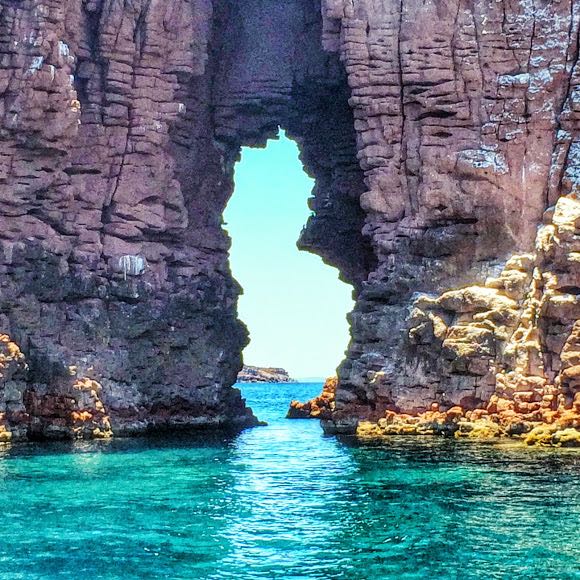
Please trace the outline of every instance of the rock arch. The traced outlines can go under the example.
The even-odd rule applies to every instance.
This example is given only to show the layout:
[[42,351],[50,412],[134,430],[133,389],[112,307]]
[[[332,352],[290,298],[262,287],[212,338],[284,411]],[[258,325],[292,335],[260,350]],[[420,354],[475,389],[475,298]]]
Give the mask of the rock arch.
[[[340,368],[335,416],[328,429],[352,430],[360,418],[380,418],[388,408],[418,412],[434,401],[452,405],[466,399],[484,401],[494,394],[498,375],[538,377],[558,389],[569,405],[576,395],[574,323],[578,317],[575,232],[578,179],[578,2],[495,3],[350,0],[191,0],[118,2],[114,0],[0,0],[0,263],[2,273],[0,329],[19,345],[29,365],[4,380],[3,419],[6,434],[33,423],[35,434],[61,436],[106,432],[107,420],[118,434],[203,425],[244,426],[255,420],[232,388],[246,336],[236,316],[237,290],[227,264],[228,239],[221,226],[221,214],[232,189],[232,169],[241,145],[262,145],[281,125],[300,143],[305,169],[316,178],[313,212],[300,244],[336,266],[357,291],[349,355]],[[527,334],[515,332],[519,315],[529,310],[534,295],[540,305]],[[498,302],[511,299],[504,322],[498,321]],[[481,288],[456,296],[447,293],[469,285]],[[535,240],[542,219],[548,229]],[[512,255],[530,255],[512,263]]]

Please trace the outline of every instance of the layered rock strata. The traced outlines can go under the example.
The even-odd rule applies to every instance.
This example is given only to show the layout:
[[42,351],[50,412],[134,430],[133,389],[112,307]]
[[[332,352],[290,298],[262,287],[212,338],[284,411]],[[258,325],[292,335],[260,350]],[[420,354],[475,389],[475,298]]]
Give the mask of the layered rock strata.
[[353,339],[340,372],[333,419],[323,423],[328,431],[353,433],[359,420],[384,421],[393,414],[418,416],[434,407],[445,411],[460,406],[462,415],[474,410],[495,415],[497,409],[520,416],[526,430],[544,422],[551,424],[566,416],[565,425],[579,427],[568,415],[576,413],[577,322],[579,317],[578,206],[580,160],[578,38],[580,5],[572,0],[558,4],[519,1],[495,3],[439,2],[384,2],[328,0],[324,5],[326,48],[340,53],[348,74],[360,162],[368,189],[360,198],[366,213],[365,233],[370,237],[379,264],[365,282],[351,318]]
[[[27,436],[74,435],[76,428],[61,424],[75,408],[69,402],[86,396],[102,403],[115,433],[141,432],[150,429],[222,425],[245,426],[255,421],[237,391],[230,389],[240,365],[240,351],[246,342],[246,331],[236,318],[237,288],[227,269],[228,238],[219,225],[223,197],[223,154],[214,142],[209,110],[207,59],[211,20],[210,6],[203,2],[153,3],[145,0],[123,4],[109,0],[73,1],[0,1],[0,196],[0,261],[1,265],[0,324],[27,356],[25,407],[31,421]],[[71,384],[70,367],[81,382]],[[86,381],[93,381],[103,388],[84,387]],[[104,418],[97,430],[109,431]],[[195,118],[184,135],[183,125]]]
[[580,230],[580,201],[564,195],[545,215],[545,224],[538,229],[535,254],[515,256],[508,261],[498,277],[488,278],[485,284],[447,292],[435,299],[424,298],[417,300],[410,316],[409,339],[421,350],[439,355],[432,363],[440,365],[441,374],[461,373],[474,378],[474,390],[454,403],[450,398],[432,401],[430,410],[413,416],[388,410],[375,429],[366,424],[360,424],[356,432],[364,437],[373,432],[394,433],[453,433],[460,437],[523,436],[527,443],[580,445],[580,323],[577,319],[577,294],[572,290],[580,285],[577,253]]
[[[13,403],[8,380],[0,388],[9,405],[20,405],[21,420],[10,410],[7,424],[16,438],[96,435],[109,432],[126,435],[150,430],[203,427],[244,427],[257,422],[233,385],[241,365],[241,351],[247,342],[247,331],[237,317],[238,288],[228,266],[229,237],[222,227],[222,212],[233,189],[233,168],[242,145],[263,145],[283,127],[300,143],[305,169],[318,180],[311,203],[313,215],[301,236],[301,245],[340,265],[343,278],[360,287],[374,258],[361,233],[364,215],[358,201],[365,187],[356,156],[356,141],[346,76],[337,56],[323,52],[321,7],[310,0],[274,1],[193,0],[116,2],[112,0],[0,0],[0,327],[23,352],[28,363],[19,376],[20,393]],[[89,412],[99,400],[104,413],[79,431],[71,414]],[[78,402],[77,380],[98,383],[93,402]]]
[[323,426],[330,432],[354,432],[360,420],[380,421],[390,412],[416,416],[436,408],[494,412],[493,404],[503,400],[531,424],[574,411],[577,391],[579,297],[577,212],[580,166],[578,37],[580,14],[579,0],[486,2],[401,0],[175,0],[171,2],[92,0],[0,0],[0,328],[25,356],[26,366],[13,361],[2,384],[5,430],[21,437],[84,436],[201,426],[244,426],[256,422],[233,385],[248,334],[236,315],[237,288],[228,266],[229,239],[222,226],[222,212],[233,189],[233,168],[242,145],[263,146],[282,126],[299,144],[305,170],[316,179],[310,218],[298,243],[340,269],[342,278],[353,285],[357,305],[351,316],[352,340],[340,370],[334,410]]

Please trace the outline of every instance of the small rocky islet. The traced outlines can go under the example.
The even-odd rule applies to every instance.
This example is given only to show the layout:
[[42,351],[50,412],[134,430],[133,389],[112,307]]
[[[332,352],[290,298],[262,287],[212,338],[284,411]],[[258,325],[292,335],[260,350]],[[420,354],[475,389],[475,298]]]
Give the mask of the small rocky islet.
[[295,379],[291,378],[289,374],[285,369],[277,367],[261,367],[248,365],[244,365],[242,369],[238,374],[237,379],[237,383],[297,383]]

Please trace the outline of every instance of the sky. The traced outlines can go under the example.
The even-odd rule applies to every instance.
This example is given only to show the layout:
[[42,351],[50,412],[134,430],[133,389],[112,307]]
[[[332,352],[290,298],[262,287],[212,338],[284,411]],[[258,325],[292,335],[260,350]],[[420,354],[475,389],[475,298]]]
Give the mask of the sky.
[[244,352],[244,363],[259,366],[273,366],[285,368],[293,378],[322,378],[334,374],[348,344],[349,336],[346,314],[353,309],[352,288],[338,279],[338,270],[323,263],[319,257],[297,249],[296,242],[311,212],[307,205],[314,183],[303,171],[296,143],[282,135],[279,140],[271,140],[265,149],[243,148],[241,161],[237,163],[235,173],[235,190],[224,214],[225,226],[232,238],[231,265],[234,276],[245,290],[239,301],[239,315],[249,328],[251,342]]

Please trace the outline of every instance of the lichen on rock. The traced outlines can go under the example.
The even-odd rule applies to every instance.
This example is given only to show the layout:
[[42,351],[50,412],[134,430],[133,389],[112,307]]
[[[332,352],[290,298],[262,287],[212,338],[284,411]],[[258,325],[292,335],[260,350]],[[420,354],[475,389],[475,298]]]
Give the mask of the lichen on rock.
[[566,446],[580,446],[580,382],[579,378],[580,326],[574,288],[580,287],[580,271],[575,259],[577,225],[580,221],[580,202],[574,197],[563,196],[559,199],[549,221],[538,231],[535,255],[513,256],[497,278],[488,279],[483,286],[473,286],[447,292],[435,299],[418,299],[410,318],[409,339],[420,348],[439,353],[439,376],[449,384],[458,373],[473,377],[473,394],[454,401],[446,391],[441,400],[432,402],[430,410],[408,414],[390,410],[378,422],[375,431],[365,425],[356,432],[363,438],[376,431],[384,435],[407,433],[440,433],[469,438],[519,437],[527,444]]

